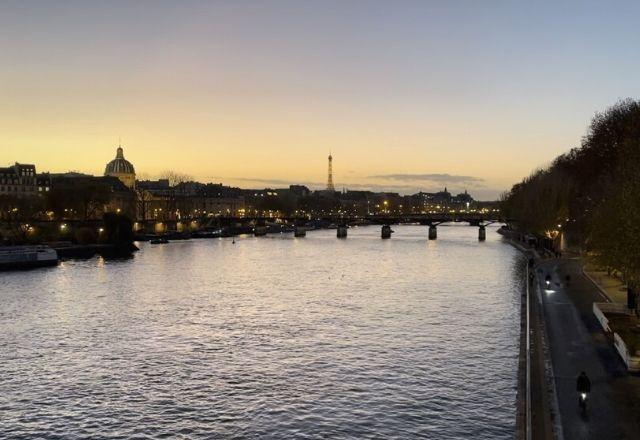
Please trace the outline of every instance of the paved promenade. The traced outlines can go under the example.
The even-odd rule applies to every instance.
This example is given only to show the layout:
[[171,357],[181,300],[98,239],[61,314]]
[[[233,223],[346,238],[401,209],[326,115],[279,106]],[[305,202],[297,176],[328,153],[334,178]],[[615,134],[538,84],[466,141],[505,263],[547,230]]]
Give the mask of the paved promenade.
[[606,271],[601,271],[588,266],[585,269],[585,275],[595,283],[597,283],[599,289],[610,301],[618,303],[627,304],[627,296],[626,285],[620,279],[608,275]]
[[[603,294],[582,273],[582,260],[578,259],[547,260],[538,266],[534,292],[543,307],[549,341],[553,372],[564,439],[640,439],[640,376],[629,375],[611,342],[607,338],[592,312],[592,303],[606,301]],[[592,380],[592,390],[587,416],[582,416],[578,408],[575,386],[576,377],[583,369]],[[545,289],[544,280],[546,273],[552,274],[553,282],[551,289]],[[568,274],[572,280],[567,284],[564,277]]]

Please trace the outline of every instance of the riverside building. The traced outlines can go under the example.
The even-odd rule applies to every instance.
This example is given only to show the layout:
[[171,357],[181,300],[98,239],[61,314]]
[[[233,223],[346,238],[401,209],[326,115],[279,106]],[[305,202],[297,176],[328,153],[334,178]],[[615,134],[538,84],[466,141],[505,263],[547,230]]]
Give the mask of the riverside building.
[[51,186],[51,180],[48,174],[37,175],[35,165],[31,164],[21,164],[16,162],[13,166],[5,167],[0,168],[0,195],[5,195],[14,196],[20,198],[37,196],[49,191]]

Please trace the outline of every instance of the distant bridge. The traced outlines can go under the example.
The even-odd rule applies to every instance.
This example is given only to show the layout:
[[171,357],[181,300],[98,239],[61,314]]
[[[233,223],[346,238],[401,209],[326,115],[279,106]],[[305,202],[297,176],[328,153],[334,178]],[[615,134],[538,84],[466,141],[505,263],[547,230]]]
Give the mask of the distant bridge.
[[251,227],[248,232],[254,231],[256,235],[264,235],[268,229],[265,225],[272,224],[277,220],[295,227],[296,231],[310,222],[323,222],[327,225],[332,224],[338,227],[337,238],[346,238],[348,225],[369,224],[382,225],[382,238],[390,238],[390,234],[385,234],[385,227],[388,233],[388,225],[405,224],[417,224],[428,226],[428,240],[435,240],[437,236],[437,226],[443,223],[467,223],[478,228],[478,237],[482,242],[486,237],[486,226],[495,223],[506,222],[496,213],[488,213],[484,214],[474,213],[442,213],[435,214],[376,215],[356,216],[320,216],[311,219],[307,216],[303,217],[289,217],[285,216],[276,218],[270,217],[218,217],[202,219],[198,222],[202,228],[223,227],[230,227],[234,229]]
[[435,226],[443,223],[458,222],[468,223],[473,226],[478,226],[506,222],[497,214],[491,215],[490,213],[484,214],[469,214],[465,213],[447,214],[439,213],[441,214],[417,214],[395,215],[371,215],[363,217],[364,220],[367,220],[374,224],[384,225],[385,224],[418,224],[431,226]]
[[245,225],[249,224],[260,225],[278,221],[293,225],[302,226],[310,222],[317,221],[332,223],[336,225],[345,225],[363,223],[369,223],[379,225],[412,224],[419,224],[427,226],[436,226],[443,223],[467,223],[472,226],[485,226],[495,223],[505,223],[509,220],[504,219],[497,213],[480,214],[476,213],[439,213],[437,214],[381,214],[358,216],[323,215],[317,216],[279,216],[275,217],[259,216],[246,216],[242,217],[230,216],[209,217],[189,219],[184,221],[196,220],[203,225],[207,224],[220,226]]
[[345,216],[335,215],[305,216],[288,216],[268,217],[264,216],[226,217],[212,217],[211,220],[218,222],[222,225],[241,224],[263,224],[279,220],[286,223],[301,226],[311,221],[322,221],[342,225],[354,224],[367,222],[378,225],[417,224],[428,226],[436,226],[443,223],[467,223],[472,226],[478,226],[496,223],[503,223],[508,222],[497,213],[480,214],[472,213],[467,214],[463,213],[439,214],[375,214],[358,216],[350,215]]
[[420,224],[428,227],[428,237],[431,241],[437,238],[437,226],[444,223],[465,223],[478,228],[478,236],[480,240],[484,240],[486,236],[486,226],[496,223],[505,223],[509,220],[504,219],[497,213],[439,213],[437,214],[395,214],[391,215],[383,214],[356,216],[323,215],[319,216],[270,216],[226,216],[183,218],[179,220],[152,220],[140,221],[136,224],[147,230],[153,229],[157,232],[180,231],[179,224],[183,227],[188,223],[191,230],[209,231],[221,229],[226,229],[233,234],[252,233],[263,235],[269,232],[295,231],[303,236],[307,225],[313,222],[315,227],[327,227],[332,225],[338,229],[338,238],[344,238],[347,234],[347,226],[368,224],[381,225],[384,232],[385,226],[401,224]]

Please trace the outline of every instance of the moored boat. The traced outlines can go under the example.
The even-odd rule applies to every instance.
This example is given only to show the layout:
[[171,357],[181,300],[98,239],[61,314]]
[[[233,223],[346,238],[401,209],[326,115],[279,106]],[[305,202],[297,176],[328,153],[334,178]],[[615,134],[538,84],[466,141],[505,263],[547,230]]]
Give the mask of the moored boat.
[[258,237],[259,236],[264,236],[267,234],[268,230],[269,229],[265,226],[256,226],[254,229],[254,236]]
[[192,238],[219,238],[223,236],[224,232],[222,229],[216,229],[214,230],[203,230],[192,232],[191,235]]
[[57,265],[59,260],[57,252],[53,249],[47,246],[39,245],[32,245],[28,246],[12,246],[0,247],[0,270],[19,269],[24,269]]

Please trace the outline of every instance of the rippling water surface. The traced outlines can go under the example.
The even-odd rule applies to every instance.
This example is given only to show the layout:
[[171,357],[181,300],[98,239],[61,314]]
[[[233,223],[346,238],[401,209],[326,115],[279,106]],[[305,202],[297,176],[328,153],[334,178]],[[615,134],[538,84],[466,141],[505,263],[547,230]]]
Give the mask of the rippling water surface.
[[300,240],[289,235],[208,240],[193,240],[156,246],[144,244],[132,260],[112,262],[99,259],[65,262],[57,268],[0,274],[0,437],[127,438],[351,438],[508,439],[514,434],[519,317],[518,281],[515,272],[517,253],[489,228],[486,243],[477,242],[477,228],[465,226],[438,227],[438,241],[426,241],[427,227],[396,226],[392,240],[380,240],[378,226],[350,229],[348,240],[337,240],[334,231],[313,231]]

